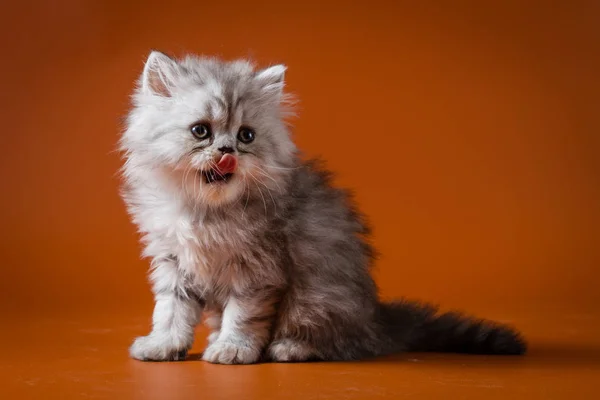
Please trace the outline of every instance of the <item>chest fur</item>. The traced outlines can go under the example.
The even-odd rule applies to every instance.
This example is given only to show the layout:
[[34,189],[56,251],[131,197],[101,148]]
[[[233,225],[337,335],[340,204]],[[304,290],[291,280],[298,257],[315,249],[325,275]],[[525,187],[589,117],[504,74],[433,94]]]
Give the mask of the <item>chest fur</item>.
[[200,214],[194,214],[187,210],[171,210],[167,209],[153,210],[161,215],[152,219],[161,223],[148,228],[149,246],[164,254],[168,253],[176,256],[178,272],[186,276],[200,290],[205,294],[218,292],[223,293],[248,287],[255,278],[261,260],[256,258],[256,239],[261,234],[255,223],[233,216],[226,218],[217,218]]
[[177,259],[177,272],[204,294],[240,291],[265,284],[282,281],[280,258],[267,238],[268,224],[264,217],[256,213],[250,215],[248,209],[237,214],[233,211],[227,214],[214,214],[191,207],[174,198],[165,191],[149,191],[144,186],[133,193],[129,204],[131,213],[142,234],[145,246],[144,255],[151,258],[173,257]]

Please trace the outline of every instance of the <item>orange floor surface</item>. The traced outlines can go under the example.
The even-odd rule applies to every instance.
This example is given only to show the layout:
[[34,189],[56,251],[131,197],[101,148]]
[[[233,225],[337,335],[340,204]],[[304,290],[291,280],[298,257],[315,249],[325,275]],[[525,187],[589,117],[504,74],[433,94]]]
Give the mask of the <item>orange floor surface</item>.
[[523,357],[504,357],[409,353],[373,360],[343,363],[270,364],[243,366],[212,365],[199,360],[204,342],[203,330],[199,330],[199,339],[185,362],[145,363],[127,358],[127,347],[134,336],[147,332],[148,316],[118,314],[109,316],[80,315],[14,319],[0,331],[2,350],[0,361],[0,393],[2,399],[236,399],[442,399],[596,399],[600,375],[600,316],[599,312],[569,311],[555,309],[547,314],[539,310],[533,314],[522,314],[510,321],[524,329],[531,343],[530,353]]

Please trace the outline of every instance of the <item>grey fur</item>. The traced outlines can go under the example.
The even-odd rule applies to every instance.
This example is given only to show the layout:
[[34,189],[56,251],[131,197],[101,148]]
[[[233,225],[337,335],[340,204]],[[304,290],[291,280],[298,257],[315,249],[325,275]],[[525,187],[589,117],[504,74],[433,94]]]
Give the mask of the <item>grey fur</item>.
[[[133,358],[148,360],[178,360],[192,345],[194,327],[202,310],[209,315],[207,322],[213,331],[203,359],[217,363],[251,363],[266,359],[283,362],[317,360],[352,360],[409,350],[521,354],[527,349],[520,335],[509,327],[452,314],[436,315],[435,308],[414,302],[380,303],[370,272],[374,251],[368,239],[369,230],[347,191],[332,186],[330,175],[318,161],[303,161],[292,142],[284,121],[289,113],[283,91],[283,66],[256,72],[250,63],[188,57],[178,62],[156,51],[149,58],[134,97],[134,106],[121,144],[126,156],[124,197],[135,223],[139,226],[145,246],[144,254],[152,259],[152,283],[157,302],[152,333],[136,340],[130,351]],[[202,183],[199,171],[213,163],[216,148],[225,144],[235,147],[240,164],[236,179],[219,190]],[[189,132],[189,126],[199,120],[211,122],[216,130],[209,142],[200,144]],[[235,140],[235,133],[242,124],[255,128],[257,139],[248,145]]]

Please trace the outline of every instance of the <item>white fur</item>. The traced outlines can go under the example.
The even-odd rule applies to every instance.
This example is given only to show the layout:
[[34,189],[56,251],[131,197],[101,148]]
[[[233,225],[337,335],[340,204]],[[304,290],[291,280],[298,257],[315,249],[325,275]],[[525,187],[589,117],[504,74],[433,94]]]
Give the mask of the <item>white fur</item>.
[[[243,291],[248,282],[235,273],[234,255],[245,250],[253,232],[243,214],[234,217],[225,224],[220,221],[209,221],[206,217],[212,210],[243,199],[243,195],[256,176],[261,176],[260,165],[272,165],[269,179],[262,179],[263,190],[278,190],[277,176],[286,170],[277,167],[279,160],[289,160],[295,148],[283,123],[284,108],[280,108],[285,67],[277,65],[257,74],[249,63],[242,61],[222,66],[247,79],[245,83],[260,91],[258,100],[269,106],[257,111],[260,104],[234,110],[229,118],[223,104],[224,84],[209,73],[215,62],[207,59],[188,58],[178,62],[159,52],[153,52],[148,59],[133,99],[134,106],[121,141],[121,147],[126,157],[123,173],[126,184],[124,196],[134,223],[138,226],[145,247],[142,255],[152,259],[151,280],[156,301],[152,332],[147,336],[136,339],[130,350],[131,356],[138,359],[161,360],[180,358],[192,345],[194,328],[200,317],[200,308],[196,300],[186,296],[186,288],[195,287],[201,294],[205,291],[220,292]],[[277,135],[277,151],[265,152],[260,163],[251,157],[239,157],[238,169],[231,182],[224,186],[204,184],[198,172],[211,167],[220,155],[216,148],[235,145],[238,126],[249,123],[255,126],[264,141],[270,135]],[[204,358],[214,362],[232,361],[232,357],[238,362],[255,362],[260,352],[239,335],[235,336],[236,319],[240,312],[231,298],[225,310],[225,320],[218,337],[212,336],[213,342]],[[215,133],[214,143],[202,151],[190,154],[199,141],[190,133],[190,125],[210,118]],[[226,119],[233,126],[226,130]]]
[[194,329],[200,318],[200,306],[194,299],[178,296],[174,289],[181,285],[181,277],[176,270],[177,266],[170,260],[158,261],[154,268],[153,275],[154,289],[156,293],[152,332],[147,336],[137,338],[130,349],[130,353],[133,358],[144,360],[156,360],[177,359],[182,357],[192,345],[194,336]]
[[221,328],[218,338],[211,343],[203,354],[203,359],[210,362],[217,363],[224,363],[229,364],[233,362],[247,364],[256,362],[260,356],[261,348],[260,343],[256,343],[256,338],[240,329],[244,319],[248,315],[248,311],[232,296],[227,303],[223,316]]
[[221,332],[219,336],[219,340],[234,340],[238,339],[239,332],[238,331],[240,319],[243,317],[244,311],[240,304],[236,299],[232,297],[227,303],[222,319]]

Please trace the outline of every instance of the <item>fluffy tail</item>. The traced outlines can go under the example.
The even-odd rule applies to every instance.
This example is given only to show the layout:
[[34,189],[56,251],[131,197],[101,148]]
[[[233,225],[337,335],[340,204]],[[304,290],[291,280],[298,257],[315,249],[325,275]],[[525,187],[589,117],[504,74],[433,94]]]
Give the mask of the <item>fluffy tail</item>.
[[403,300],[390,303],[384,303],[380,305],[380,317],[385,331],[392,342],[408,351],[421,351],[467,353],[474,354],[519,355],[524,354],[527,349],[526,343],[520,333],[509,326],[490,321],[472,318],[455,312],[437,314],[437,307],[420,303]]

